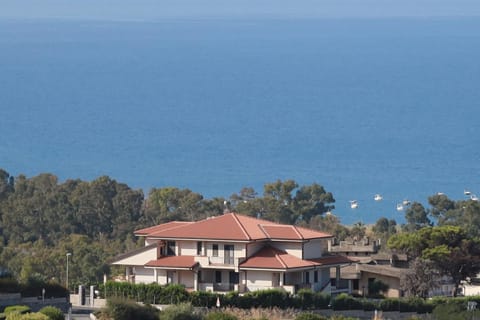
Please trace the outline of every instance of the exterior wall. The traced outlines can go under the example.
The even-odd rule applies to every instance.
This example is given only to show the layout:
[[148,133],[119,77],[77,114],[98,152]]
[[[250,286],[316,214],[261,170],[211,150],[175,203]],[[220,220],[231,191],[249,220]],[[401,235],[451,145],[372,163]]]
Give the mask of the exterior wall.
[[177,250],[176,248],[176,250],[178,255],[187,256],[196,256],[197,254],[197,241],[176,241]]
[[330,268],[323,268],[319,269],[319,283],[322,285],[330,281]]
[[261,290],[272,287],[272,281],[273,277],[272,273],[273,272],[248,270],[247,273],[247,277],[245,285],[246,285],[247,291],[252,291]]
[[132,256],[113,263],[115,265],[136,266],[142,266],[146,264],[148,262],[157,258],[157,249],[158,248],[154,247],[148,250]]
[[149,269],[142,267],[138,267],[138,266],[134,268],[135,279],[135,283],[143,283],[148,284],[154,282],[155,282],[154,275],[154,271],[153,269]]
[[248,257],[252,256],[265,246],[265,243],[263,242],[254,242],[246,245],[247,249]]
[[[245,244],[241,243],[218,242],[205,242],[204,245],[206,250],[206,254],[210,259],[210,263],[215,263],[224,264],[224,249],[225,245],[234,245],[234,259],[236,262],[240,258],[245,258],[246,253]],[[218,245],[218,256],[214,257],[213,254],[213,247],[214,243]]]
[[302,243],[288,242],[271,242],[272,246],[280,250],[285,251],[289,254],[290,254],[299,258],[302,259]]
[[304,244],[304,250],[303,254],[305,259],[319,258],[323,256],[325,252],[329,251],[328,250],[328,241],[324,239],[318,239],[310,241]]
[[166,285],[167,283],[167,274],[166,270],[162,270],[161,269],[157,270],[157,277],[156,282],[161,285]]
[[187,288],[193,288],[194,286],[194,272],[185,270],[180,270],[176,273],[178,273],[178,279],[179,283],[183,285]]
[[147,246],[151,244],[155,243],[159,240],[156,240],[145,238],[145,246]]
[[381,281],[389,286],[388,291],[383,295],[390,298],[395,298],[400,297],[400,280],[397,278],[387,276],[383,275],[366,272],[361,272],[361,278],[359,282],[359,294],[362,294],[363,289],[367,295],[368,291],[368,278],[374,278]]

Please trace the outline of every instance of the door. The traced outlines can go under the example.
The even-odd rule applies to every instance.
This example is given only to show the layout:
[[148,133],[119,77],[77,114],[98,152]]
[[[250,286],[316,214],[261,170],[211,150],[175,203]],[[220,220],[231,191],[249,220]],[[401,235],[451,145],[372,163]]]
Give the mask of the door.
[[225,245],[224,248],[224,264],[228,264],[233,265],[234,263],[234,246],[232,245]]
[[272,273],[272,287],[279,287],[280,285],[280,273]]

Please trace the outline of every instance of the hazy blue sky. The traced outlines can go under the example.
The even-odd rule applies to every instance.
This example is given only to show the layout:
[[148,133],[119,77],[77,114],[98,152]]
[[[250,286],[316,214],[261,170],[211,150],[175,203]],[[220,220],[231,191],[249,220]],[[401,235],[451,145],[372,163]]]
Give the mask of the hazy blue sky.
[[155,20],[165,18],[232,18],[237,17],[244,18],[249,17],[295,18],[304,17],[308,18],[317,17],[392,17],[403,16],[425,17],[454,16],[480,16],[480,0],[327,0],[204,0],[68,0],[0,0],[0,18],[40,18],[130,20]]

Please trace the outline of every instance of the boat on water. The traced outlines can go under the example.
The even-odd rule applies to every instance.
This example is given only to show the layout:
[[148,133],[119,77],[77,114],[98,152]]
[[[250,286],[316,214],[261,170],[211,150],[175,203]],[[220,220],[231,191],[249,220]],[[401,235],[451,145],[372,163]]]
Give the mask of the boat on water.
[[471,194],[470,197],[471,200],[474,201],[479,201],[479,199],[475,194]]
[[379,194],[375,194],[374,199],[375,201],[379,201],[383,200],[383,196]]
[[398,203],[396,206],[396,210],[399,211],[403,211],[404,209],[404,205],[402,203]]
[[464,191],[464,195],[469,196],[471,195],[471,191],[465,189]]
[[351,209],[356,209],[358,208],[358,204],[357,200],[352,200],[351,199],[350,204]]
[[[405,206],[409,206],[411,204],[410,200],[406,199],[404,201],[403,199],[402,205]],[[403,208],[402,209],[403,211]]]

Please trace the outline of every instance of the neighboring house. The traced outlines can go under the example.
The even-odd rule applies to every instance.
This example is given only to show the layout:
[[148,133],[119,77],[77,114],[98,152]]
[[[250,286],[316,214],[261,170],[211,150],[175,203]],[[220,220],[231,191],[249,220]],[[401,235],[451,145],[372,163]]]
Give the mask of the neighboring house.
[[213,291],[217,292],[234,290],[243,292],[274,288],[281,288],[294,294],[299,288],[309,288],[315,291],[334,292],[337,288],[330,286],[330,269],[335,268],[335,274],[340,277],[340,266],[350,263],[350,259],[342,256],[333,256],[328,254],[328,241],[333,237],[329,234],[291,225],[279,224],[234,213],[228,213],[223,215],[209,218],[196,222],[171,222],[135,231],[135,235],[145,238],[145,246],[117,257],[112,264],[126,266],[126,277],[129,282],[139,283],[180,284],[190,290],[199,291]]
[[[402,296],[402,292],[400,288],[400,280],[403,274],[408,271],[408,265],[407,256],[394,254],[378,253],[380,247],[378,243],[366,237],[359,241],[348,240],[342,241],[337,245],[329,244],[329,252],[340,254],[348,257],[355,262],[353,265],[346,266],[340,270],[340,285],[343,287],[348,287],[348,292],[356,295],[365,296],[369,294],[369,286],[373,281],[378,280],[387,285],[389,289],[383,293],[386,297],[398,297]],[[332,284],[337,285],[336,279],[337,275],[332,273]]]
[[[369,295],[369,286],[373,281],[378,280],[389,286],[387,292],[383,292],[384,295],[391,298],[404,296],[401,287],[401,277],[409,271],[409,263],[407,255],[403,254],[385,253],[379,253],[380,245],[376,242],[365,238],[359,241],[346,240],[334,245],[329,243],[329,251],[332,253],[340,254],[350,258],[354,264],[343,266],[340,271],[340,279],[338,283],[338,275],[331,271],[332,283],[333,286],[348,287],[347,293],[363,296]],[[445,277],[439,277],[436,283],[436,287],[429,292],[429,296],[448,296],[453,294],[454,286],[451,280]],[[465,294],[467,294],[479,291],[478,287],[465,285],[464,288]]]

